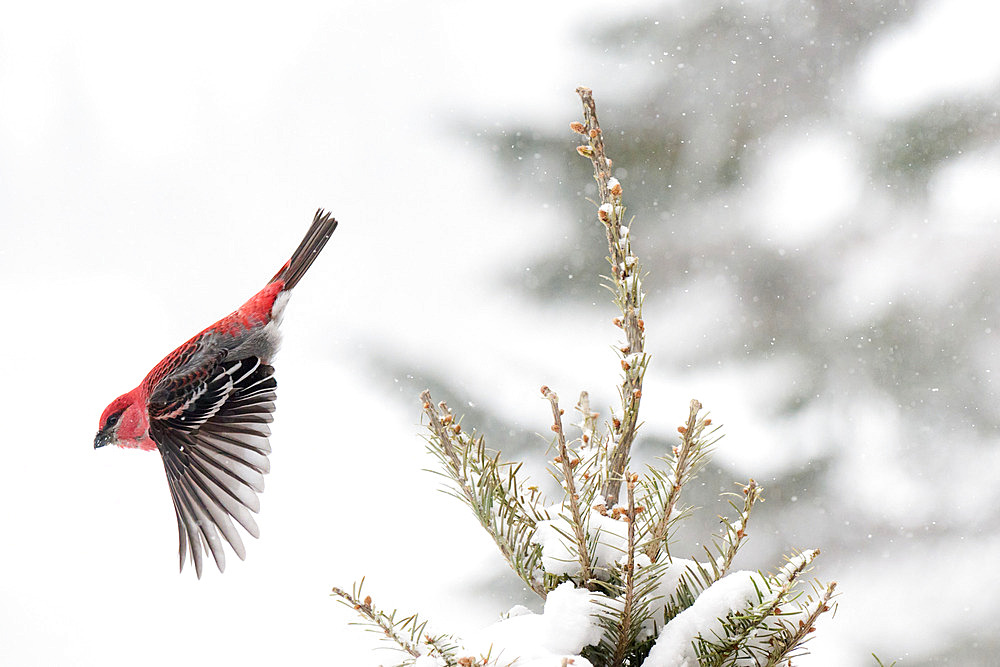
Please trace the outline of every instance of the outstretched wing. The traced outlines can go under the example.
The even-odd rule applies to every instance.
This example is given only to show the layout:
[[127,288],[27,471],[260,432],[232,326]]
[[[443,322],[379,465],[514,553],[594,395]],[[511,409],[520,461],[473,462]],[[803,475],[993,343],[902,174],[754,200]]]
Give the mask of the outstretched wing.
[[257,494],[264,490],[263,475],[269,471],[269,437],[276,390],[273,367],[263,363],[256,356],[214,364],[200,377],[190,377],[150,397],[151,435],[161,453],[178,523],[180,566],[182,570],[189,551],[200,579],[203,549],[211,553],[220,571],[224,570],[225,560],[221,534],[241,559],[245,559],[245,549],[240,535],[230,519],[235,519],[251,536],[258,537],[259,531],[252,514],[260,510]]

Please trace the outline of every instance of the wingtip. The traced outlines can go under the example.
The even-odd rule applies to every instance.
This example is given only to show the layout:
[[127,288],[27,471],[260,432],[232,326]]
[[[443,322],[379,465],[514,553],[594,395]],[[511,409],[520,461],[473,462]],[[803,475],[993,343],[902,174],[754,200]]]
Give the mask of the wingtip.
[[332,216],[334,215],[321,207],[317,209],[314,218],[313,224],[320,222],[327,224],[331,224],[333,229],[340,223]]

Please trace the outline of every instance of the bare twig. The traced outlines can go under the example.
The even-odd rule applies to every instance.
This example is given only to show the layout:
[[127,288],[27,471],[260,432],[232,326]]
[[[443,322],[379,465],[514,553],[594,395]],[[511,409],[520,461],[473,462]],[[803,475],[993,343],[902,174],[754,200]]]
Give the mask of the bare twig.
[[553,424],[552,429],[556,434],[559,453],[556,461],[560,463],[571,514],[571,520],[581,568],[581,574],[584,585],[590,588],[592,584],[593,574],[586,528],[580,506],[580,499],[575,487],[573,468],[581,461],[577,458],[571,459],[569,451],[567,447],[562,420],[563,411],[559,408],[558,397],[548,386],[544,386],[540,389],[544,397],[549,401],[553,416]]
[[609,508],[617,503],[624,472],[638,425],[638,410],[641,397],[642,381],[647,361],[644,351],[644,324],[641,315],[643,297],[641,287],[641,269],[631,250],[628,228],[622,225],[623,208],[621,185],[611,175],[611,160],[607,157],[592,92],[589,88],[580,87],[576,90],[583,104],[584,122],[570,124],[575,131],[587,138],[588,143],[577,148],[580,154],[591,159],[601,203],[597,216],[605,227],[616,300],[622,311],[622,317],[614,322],[623,329],[626,337],[625,345],[620,348],[624,378],[620,389],[622,401],[622,418],[614,427],[616,445],[612,451],[602,492]]

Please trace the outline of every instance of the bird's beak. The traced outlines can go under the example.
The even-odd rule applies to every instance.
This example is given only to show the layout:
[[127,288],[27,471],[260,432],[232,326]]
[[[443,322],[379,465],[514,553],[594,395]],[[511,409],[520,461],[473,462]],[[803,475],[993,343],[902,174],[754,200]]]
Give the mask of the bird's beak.
[[94,448],[97,449],[113,443],[115,440],[115,436],[112,429],[101,431],[96,435],[94,443]]

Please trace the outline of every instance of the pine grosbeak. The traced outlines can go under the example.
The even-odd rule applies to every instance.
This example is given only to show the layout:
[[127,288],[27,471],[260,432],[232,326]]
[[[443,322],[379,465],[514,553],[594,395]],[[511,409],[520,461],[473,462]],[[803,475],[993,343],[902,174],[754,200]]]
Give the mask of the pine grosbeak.
[[155,366],[136,388],[115,399],[103,412],[94,444],[95,449],[111,444],[149,451],[158,450],[162,458],[177,519],[181,571],[189,550],[199,579],[202,571],[202,548],[210,551],[220,571],[226,567],[220,532],[241,560],[245,558],[245,547],[230,518],[235,519],[252,537],[260,534],[252,513],[259,511],[258,493],[263,492],[263,475],[269,471],[269,429],[277,390],[271,363],[280,341],[278,328],[288,297],[329,239],[338,222],[320,208],[308,232],[292,256],[264,288],[236,310],[178,347]]

